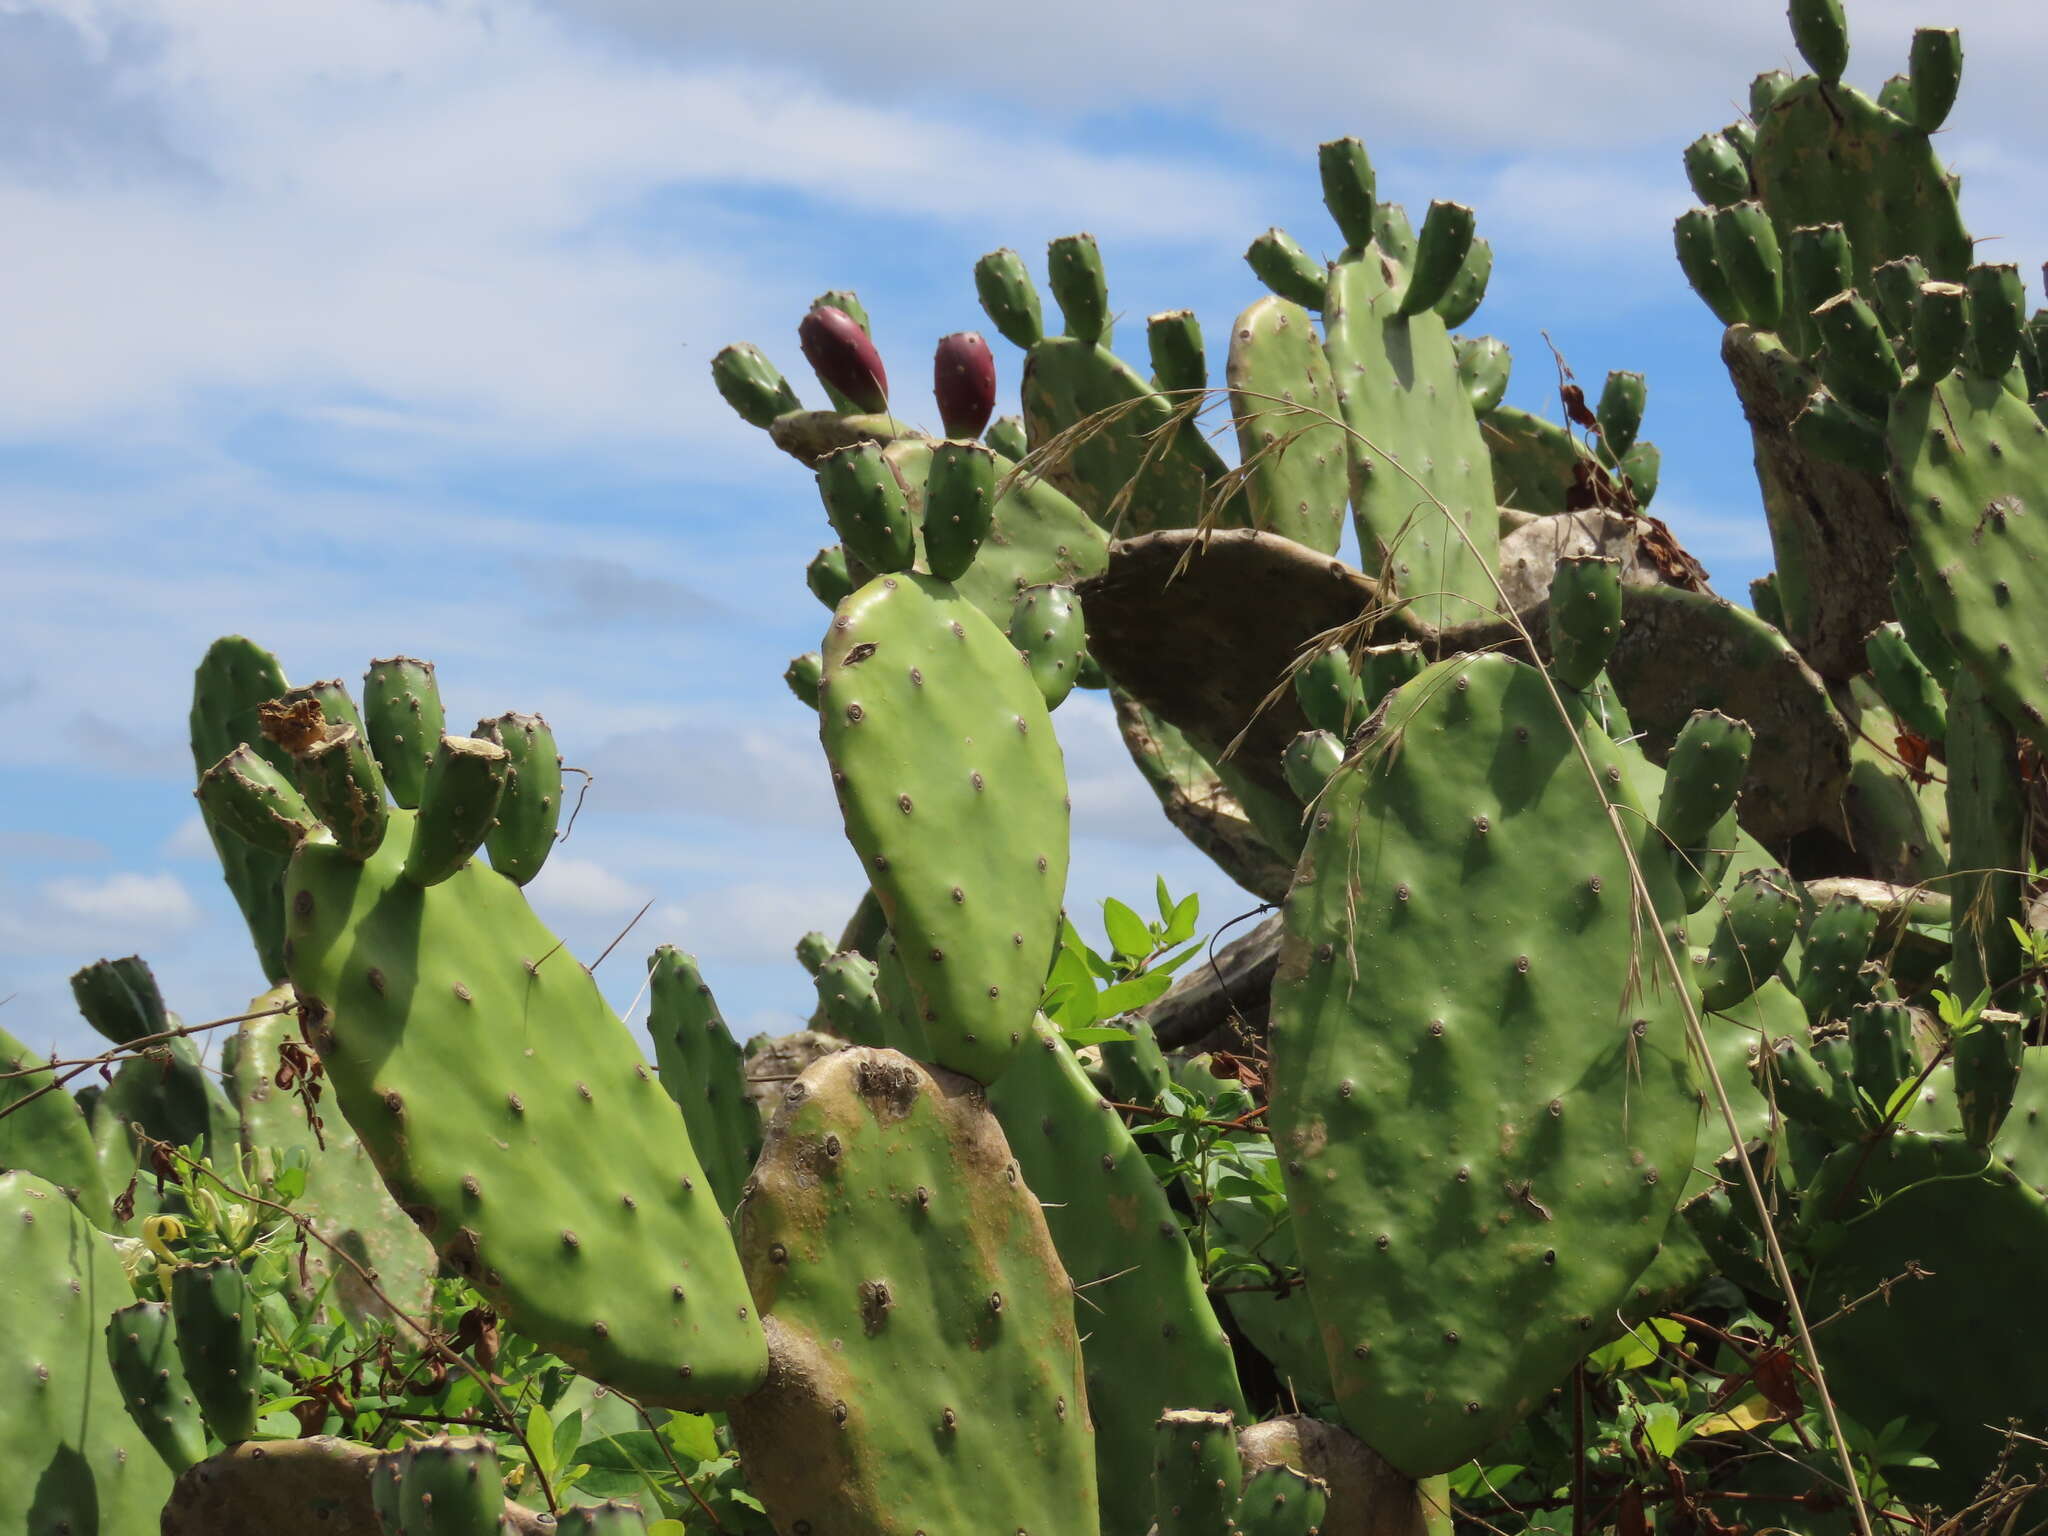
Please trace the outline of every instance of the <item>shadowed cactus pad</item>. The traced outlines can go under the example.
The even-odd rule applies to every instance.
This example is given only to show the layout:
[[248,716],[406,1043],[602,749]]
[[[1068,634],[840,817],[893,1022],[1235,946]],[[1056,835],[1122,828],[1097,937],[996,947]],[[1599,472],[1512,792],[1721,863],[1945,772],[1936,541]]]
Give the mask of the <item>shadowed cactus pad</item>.
[[[1273,1124],[1339,1406],[1352,1430],[1402,1470],[1422,1476],[1457,1466],[1531,1410],[1582,1354],[1653,1255],[1690,1166],[1699,1104],[1687,1063],[1684,1017],[1653,937],[1677,905],[1659,834],[1631,793],[1619,749],[1589,722],[1574,732],[1537,671],[1502,656],[1457,657],[1430,667],[1390,698],[1383,724],[1325,790],[1287,908],[1272,1014]],[[1639,913],[1630,880],[1633,854],[1657,910]]]
[[134,1298],[122,1266],[112,1249],[56,1188],[24,1173],[0,1173],[0,1373],[6,1402],[0,1432],[0,1530],[28,1533],[92,1532],[97,1536],[153,1536],[172,1478],[142,1432],[124,1411],[102,1334],[111,1313]]

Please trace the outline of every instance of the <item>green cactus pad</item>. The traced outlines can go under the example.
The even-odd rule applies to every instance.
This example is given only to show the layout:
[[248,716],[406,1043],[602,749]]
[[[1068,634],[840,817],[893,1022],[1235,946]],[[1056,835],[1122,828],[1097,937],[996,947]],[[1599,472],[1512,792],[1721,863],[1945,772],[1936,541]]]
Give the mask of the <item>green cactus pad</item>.
[[2028,865],[2028,811],[2013,731],[1989,706],[1973,672],[1959,671],[1950,703],[1946,798],[1950,843],[1950,881],[1946,888],[1955,906],[1949,986],[1967,1005],[1986,990],[2004,990],[2022,974],[2023,956],[2012,922],[2025,920],[2025,875]]
[[936,1063],[987,1082],[1000,1075],[1028,1030],[1053,948],[1066,877],[1068,813],[1063,763],[1042,695],[1010,641],[948,584],[909,573],[879,577],[842,604],[826,639],[820,701],[821,732],[847,828],[894,933]]
[[105,1324],[107,1358],[124,1405],[140,1431],[173,1473],[180,1473],[207,1455],[207,1438],[198,1407],[189,1391],[177,1353],[169,1305],[144,1300],[116,1310]]
[[1663,790],[1657,813],[1658,827],[1678,849],[1689,849],[1704,843],[1717,824],[1732,809],[1754,747],[1754,734],[1747,725],[1716,710],[1699,710],[1681,728],[1665,766]]
[[1247,263],[1262,282],[1278,297],[1309,309],[1320,309],[1327,280],[1327,266],[1308,255],[1289,235],[1276,227],[1253,240],[1245,255]]
[[1299,733],[1283,754],[1283,768],[1291,789],[1304,806],[1313,803],[1331,776],[1336,772],[1344,757],[1344,744],[1334,733],[1323,730]]
[[[1538,672],[1503,656],[1458,656],[1429,668],[1393,697],[1381,727],[1327,788],[1288,906],[1272,1012],[1272,1118],[1339,1406],[1352,1430],[1404,1471],[1421,1476],[1459,1465],[1542,1402],[1651,1260],[1689,1170],[1699,1112],[1678,996],[1645,929],[1671,920],[1677,897],[1615,747],[1597,728],[1568,726]],[[1629,854],[1639,862],[1658,911],[1635,912]],[[1448,967],[1445,944],[1466,944]]]
[[1471,207],[1439,199],[1429,205],[1405,286],[1394,309],[1399,316],[1410,317],[1435,309],[1463,268],[1474,240],[1475,216]]
[[1371,573],[1386,569],[1398,594],[1411,600],[1414,616],[1431,626],[1466,622],[1492,614],[1499,604],[1492,574],[1499,544],[1491,460],[1458,372],[1456,356],[1442,318],[1428,311],[1404,318],[1390,313],[1394,297],[1385,267],[1375,251],[1335,263],[1324,308],[1326,349],[1349,438],[1351,499],[1364,563]]
[[681,1110],[691,1144],[710,1181],[720,1209],[730,1215],[760,1148],[760,1119],[746,1095],[744,1061],[740,1045],[727,1026],[693,956],[664,944],[649,957],[649,1031],[653,1039],[661,1084]]
[[[1060,438],[1042,463],[1042,475],[1114,536],[1125,537],[1159,528],[1191,527],[1201,520],[1225,467],[1195,420],[1173,420],[1188,404],[1159,395],[1142,377],[1102,345],[1072,337],[1050,337],[1030,350],[1022,383],[1023,412],[1032,451],[1039,452]],[[1245,526],[1251,518],[1241,491],[1227,496],[1212,515],[1220,526]]]
[[792,693],[806,708],[816,709],[817,689],[822,676],[822,656],[816,652],[809,652],[792,659],[782,676]]
[[1482,436],[1489,454],[1496,488],[1503,505],[1539,515],[1563,514],[1577,481],[1582,452],[1566,427],[1515,407],[1496,406],[1482,413],[1480,421]]
[[1961,370],[1936,383],[1908,383],[1893,403],[1888,431],[1892,484],[1908,516],[1908,542],[1929,608],[1962,661],[1975,673],[1991,703],[2038,748],[2048,748],[2048,629],[2018,617],[2036,612],[2048,589],[2043,573],[2041,486],[2048,483],[2048,427],[1996,378]]
[[1007,633],[1012,644],[1023,655],[1049,709],[1057,708],[1076,684],[1085,650],[1085,624],[1079,601],[1070,587],[1053,586],[1027,589],[1020,593],[1010,618]]
[[1560,558],[1553,573],[1549,605],[1551,664],[1553,674],[1561,685],[1580,692],[1590,688],[1605,668],[1623,627],[1619,561],[1611,557],[1583,555]]
[[1326,554],[1335,553],[1342,539],[1348,490],[1346,440],[1330,366],[1306,308],[1280,297],[1255,300],[1232,326],[1227,376],[1252,526],[1274,532]]
[[[2048,1378],[2048,1351],[2039,1330],[2010,1328],[2009,1319],[2030,1314],[2048,1280],[2048,1204],[2019,1178],[1961,1140],[1907,1131],[1876,1144],[1843,1148],[1822,1167],[1804,1203],[1831,1223],[1819,1262],[1805,1292],[1808,1311],[1824,1315],[1881,1287],[1890,1286],[1884,1305],[1866,1304],[1836,1317],[1817,1338],[1829,1385],[1845,1413],[1864,1423],[1905,1420],[1932,1429],[1924,1449],[1937,1467],[1888,1469],[1887,1481],[1912,1500],[1957,1510],[1972,1500],[1988,1474],[2027,1479],[2041,1475],[2042,1448],[2022,1439],[2009,1447],[2002,1427],[2010,1420],[2039,1425],[2041,1381]],[[1940,1339],[1939,1350],[1901,1351],[1901,1338]],[[1929,1272],[1898,1283],[1911,1261]]]
[[825,508],[846,553],[873,573],[907,570],[914,558],[913,522],[904,481],[876,442],[862,441],[826,453],[817,462],[817,483]]
[[855,587],[849,576],[845,551],[842,546],[835,545],[819,551],[806,566],[806,584],[816,597],[829,608],[835,608]]
[[729,344],[714,356],[711,364],[714,383],[721,397],[749,424],[765,430],[777,416],[801,409],[801,402],[792,387],[760,348],[750,343]]
[[648,1401],[692,1410],[720,1405],[760,1381],[764,1350],[713,1193],[676,1111],[587,973],[532,913],[516,885],[473,861],[443,883],[422,889],[402,873],[411,817],[393,812],[393,834],[372,860],[359,865],[328,845],[303,847],[289,879],[293,980],[340,1109],[361,1136],[385,1181],[441,1253],[523,1332],[588,1375]]
[[1483,301],[1492,274],[1493,254],[1490,242],[1482,238],[1472,241],[1464,262],[1433,309],[1448,328],[1456,328],[1469,320]]
[[858,1045],[880,1046],[885,1043],[886,1031],[878,989],[878,970],[876,962],[854,952],[840,952],[825,961],[814,977],[823,1027],[834,1035]]
[[1752,200],[1717,208],[1713,215],[1714,246],[1720,268],[1726,276],[1742,316],[1753,327],[1768,329],[1778,327],[1783,312],[1784,286],[1779,244],[1764,205]]
[[767,1387],[729,1410],[750,1485],[780,1528],[819,1536],[911,1536],[911,1532],[1023,1532],[1030,1536],[1096,1536],[1095,1461],[1071,1291],[1038,1205],[974,1082],[888,1052],[853,1047],[808,1067],[779,1109],[736,1225],[747,1274],[769,1333],[772,1363]]
[[24,1172],[0,1173],[0,1376],[5,1376],[7,1409],[0,1421],[0,1530],[28,1533],[94,1532],[99,1536],[153,1536],[172,1481],[170,1472],[124,1409],[102,1337],[109,1315],[134,1297],[115,1251],[58,1189]]
[[967,573],[991,529],[995,512],[999,457],[990,449],[973,442],[939,442],[930,447],[920,521],[923,553],[929,573],[943,580],[957,581]]
[[1043,339],[1041,304],[1037,290],[1020,255],[1007,248],[986,254],[977,261],[974,273],[979,301],[1001,335],[1020,348],[1031,349]]
[[578,1506],[563,1512],[558,1529],[565,1536],[645,1536],[648,1526],[644,1512],[634,1503],[607,1499],[603,1504]]
[[[198,1052],[189,1039],[171,1039],[124,1061],[104,1090],[94,1111],[95,1119],[124,1127],[139,1127],[146,1136],[180,1147],[203,1145],[215,1155],[226,1155],[236,1142],[236,1115],[213,1075],[201,1064]],[[109,1170],[110,1190],[127,1177]]]
[[22,1170],[61,1188],[91,1220],[102,1226],[110,1225],[109,1196],[86,1115],[72,1095],[61,1086],[52,1087],[46,1059],[37,1056],[12,1035],[0,1029],[0,1170]]
[[1157,1536],[1219,1536],[1236,1508],[1244,1474],[1237,1446],[1234,1416],[1230,1413],[1196,1409],[1173,1409],[1159,1416],[1151,1434],[1152,1470],[1152,1505]]
[[541,716],[511,712],[478,724],[475,736],[505,749],[509,759],[504,790],[497,804],[496,821],[484,841],[493,869],[524,886],[540,872],[554,844],[561,812],[563,763],[551,728]]
[[1060,308],[1068,336],[1090,344],[1110,345],[1110,325],[1105,272],[1094,236],[1084,233],[1055,238],[1048,247],[1048,280],[1056,302]]
[[1703,1007],[1719,1012],[1736,1007],[1776,974],[1797,933],[1801,912],[1798,893],[1785,871],[1773,869],[1748,871],[1722,901],[1705,960],[1696,968],[1695,980],[1701,991]]
[[399,1523],[393,1536],[498,1536],[503,1529],[504,1498],[496,1445],[485,1437],[441,1437],[409,1444],[394,1455],[398,1482],[395,1500]]
[[1330,1489],[1319,1479],[1285,1465],[1262,1468],[1247,1479],[1226,1529],[1233,1536],[1316,1536],[1323,1530]]
[[119,1045],[164,1032],[168,1026],[163,998],[148,964],[138,955],[97,961],[73,973],[69,983],[81,1016],[103,1037]]
[[404,809],[418,809],[445,726],[445,715],[432,662],[401,656],[371,662],[365,676],[362,715],[371,748],[383,772],[391,799]]
[[[992,522],[964,574],[954,579],[958,590],[999,627],[1007,627],[1017,595],[1026,588],[1046,584],[1070,586],[1100,573],[1106,566],[1109,540],[1088,515],[1049,481],[1019,469],[1012,459],[998,456],[995,463],[997,493]],[[909,489],[909,503],[922,557],[925,498],[933,445],[925,440],[904,437],[888,445],[885,455]]]
[[287,856],[318,822],[286,770],[279,769],[249,745],[239,745],[201,775],[196,795],[209,826],[241,841],[244,846],[275,856]]
[[[1784,90],[1760,118],[1752,170],[1757,192],[1782,240],[1800,226],[1841,224],[1855,256],[1850,286],[1868,292],[1872,269],[1900,257],[1917,257],[1937,280],[1959,281],[1971,259],[1972,244],[1959,215],[1955,192],[1924,131],[1886,110],[1853,87],[1806,76]],[[1811,327],[1802,311],[1786,313],[1782,327],[1787,344],[1802,355],[1812,350]]]
[[1181,309],[1161,312],[1148,317],[1147,330],[1148,351],[1153,368],[1152,387],[1164,393],[1190,393],[1206,390],[1208,381],[1206,355],[1200,324],[1192,310]]
[[257,1299],[239,1265],[230,1258],[205,1263],[180,1265],[171,1272],[167,1290],[183,1377],[199,1407],[208,1431],[228,1445],[249,1439],[254,1432],[261,1389],[257,1352],[260,1324]]
[[1947,702],[1940,684],[1909,643],[1902,626],[1894,621],[1873,631],[1865,645],[1876,689],[1899,722],[1930,743],[1940,743],[1947,737]]
[[[197,773],[204,773],[240,744],[248,744],[282,771],[289,766],[288,756],[261,736],[258,706],[286,692],[288,684],[274,656],[243,637],[233,636],[214,641],[196,671],[189,734]],[[201,811],[222,865],[224,877],[250,931],[266,980],[274,984],[284,976],[281,892],[286,859],[220,827],[201,801]]]
[[1161,1184],[1115,1110],[1105,1103],[1055,1029],[1041,1017],[1019,1058],[988,1096],[1031,1191],[1038,1196],[1062,1264],[1076,1286],[1076,1321],[1082,1332],[1089,1409],[1096,1429],[1097,1480],[1102,1518],[1108,1532],[1143,1532],[1152,1507],[1144,1472],[1150,1461],[1154,1423],[1167,1408],[1192,1404],[1242,1415],[1244,1407],[1229,1341],[1209,1301],[1198,1267]]
[[1332,646],[1316,654],[1294,674],[1295,694],[1311,727],[1346,737],[1363,721],[1368,711],[1362,678],[1345,649]]

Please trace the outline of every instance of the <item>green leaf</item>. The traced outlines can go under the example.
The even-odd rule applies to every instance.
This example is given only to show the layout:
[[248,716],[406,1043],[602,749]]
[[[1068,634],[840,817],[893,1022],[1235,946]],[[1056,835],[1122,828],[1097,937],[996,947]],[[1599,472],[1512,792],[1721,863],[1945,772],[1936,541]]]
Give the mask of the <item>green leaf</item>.
[[1062,1038],[1070,1045],[1076,1047],[1099,1044],[1130,1041],[1133,1037],[1129,1031],[1105,1026],[1062,1029]]
[[1186,942],[1193,936],[1199,917],[1199,895],[1191,893],[1177,904],[1167,922],[1161,946],[1170,947]]
[[1159,875],[1155,877],[1155,894],[1157,910],[1162,924],[1170,925],[1173,917],[1174,904],[1163,876]]
[[709,1415],[675,1413],[662,1431],[679,1460],[694,1461],[716,1460],[719,1454],[715,1427]]
[[537,1468],[551,1482],[557,1463],[554,1446],[553,1425],[544,1406],[536,1403],[529,1412],[526,1421],[526,1447]]
[[1154,961],[1147,969],[1147,974],[1170,974],[1202,953],[1202,946],[1195,943],[1175,954],[1164,956]]
[[1114,898],[1106,898],[1103,903],[1103,921],[1108,938],[1119,955],[1135,960],[1141,959],[1152,952],[1152,932],[1142,919],[1128,906]]
[[553,1458],[556,1463],[565,1465],[574,1460],[582,1438],[584,1415],[580,1409],[566,1414],[553,1428]]
[[1680,1416],[1675,1405],[1663,1402],[1652,1402],[1641,1406],[1645,1434],[1652,1448],[1660,1457],[1668,1459],[1677,1449],[1682,1440]]
[[1156,971],[1147,971],[1103,990],[1094,1001],[1098,1017],[1112,1017],[1131,1012],[1156,1000],[1171,988],[1172,983],[1170,975]]

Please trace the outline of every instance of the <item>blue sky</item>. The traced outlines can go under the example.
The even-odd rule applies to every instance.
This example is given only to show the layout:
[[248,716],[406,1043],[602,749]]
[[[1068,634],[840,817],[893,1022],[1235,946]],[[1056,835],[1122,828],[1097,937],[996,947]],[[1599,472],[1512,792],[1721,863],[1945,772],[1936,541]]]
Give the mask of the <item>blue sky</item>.
[[[923,416],[932,340],[982,323],[969,274],[979,252],[1092,229],[1133,343],[1148,312],[1192,306],[1215,339],[1258,290],[1239,254],[1270,223],[1327,252],[1312,146],[1341,132],[1366,138],[1386,197],[1469,201],[1497,250],[1492,295],[1467,329],[1504,336],[1518,359],[1511,401],[1555,414],[1545,331],[1591,388],[1613,366],[1644,370],[1665,473],[1657,507],[1733,598],[1769,563],[1743,426],[1717,359],[1717,330],[1669,256],[1686,141],[1731,119],[1758,69],[1799,66],[1772,0],[1376,5],[1044,1],[1024,12],[880,0],[847,14],[802,0],[761,0],[718,17],[662,0],[0,0],[0,998],[0,1023],[36,1045],[82,1045],[64,978],[96,955],[144,952],[189,1021],[231,1012],[261,984],[192,807],[184,728],[192,666],[214,635],[244,631],[277,651],[294,680],[360,676],[369,657],[403,651],[437,660],[454,723],[516,707],[542,710],[595,788],[534,898],[579,954],[592,958],[645,901],[655,906],[598,974],[622,1006],[657,941],[695,950],[738,1032],[790,1027],[811,996],[789,947],[807,927],[838,931],[859,890],[810,720],[779,675],[823,630],[801,566],[828,533],[808,477],[717,401],[707,362],[727,340],[759,341],[814,401],[793,337],[806,301],[826,287],[855,287],[870,307],[904,415]],[[2048,235],[2036,151],[2048,134],[2048,27],[2033,0],[1855,4],[1851,78],[1869,88],[1900,67],[1915,23],[1963,28],[1965,87],[1942,150],[1964,176],[1967,220],[2036,282]],[[1146,899],[1155,872],[1202,896],[1207,927],[1253,904],[1177,840],[1124,757],[1100,697],[1077,696],[1058,716],[1077,808],[1070,910],[1089,929],[1103,896]],[[995,341],[1006,402],[1014,400],[1018,355]]]

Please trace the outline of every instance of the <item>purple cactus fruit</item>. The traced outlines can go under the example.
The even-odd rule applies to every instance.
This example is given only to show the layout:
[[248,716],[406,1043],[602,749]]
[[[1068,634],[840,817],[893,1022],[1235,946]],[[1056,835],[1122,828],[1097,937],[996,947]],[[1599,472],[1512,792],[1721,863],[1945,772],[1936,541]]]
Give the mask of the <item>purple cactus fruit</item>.
[[944,430],[949,439],[977,439],[992,416],[996,401],[996,374],[992,354],[986,340],[977,332],[957,332],[942,338],[937,345],[934,368],[934,392]]
[[874,414],[887,411],[887,377],[881,358],[870,337],[851,316],[841,309],[822,304],[812,307],[799,326],[800,348],[822,384],[850,402],[857,411]]

